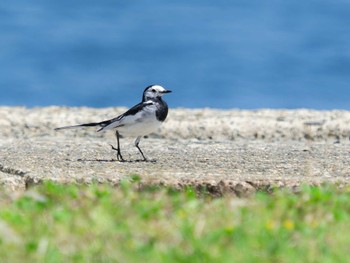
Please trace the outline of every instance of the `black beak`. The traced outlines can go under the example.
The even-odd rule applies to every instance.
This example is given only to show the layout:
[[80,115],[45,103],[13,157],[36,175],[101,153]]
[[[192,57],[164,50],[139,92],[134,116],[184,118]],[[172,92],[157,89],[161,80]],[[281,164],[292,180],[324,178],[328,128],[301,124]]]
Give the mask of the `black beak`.
[[171,93],[173,91],[169,90],[166,90],[162,91],[162,93]]

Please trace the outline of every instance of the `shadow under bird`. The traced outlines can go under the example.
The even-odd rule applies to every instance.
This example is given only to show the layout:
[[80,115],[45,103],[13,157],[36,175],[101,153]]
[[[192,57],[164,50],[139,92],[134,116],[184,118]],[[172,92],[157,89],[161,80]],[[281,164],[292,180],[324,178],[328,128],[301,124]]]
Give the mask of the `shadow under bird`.
[[124,160],[121,154],[119,139],[121,135],[137,137],[134,144],[141,154],[145,162],[147,160],[139,146],[139,143],[142,137],[157,130],[162,123],[166,119],[168,112],[168,105],[162,98],[163,95],[172,92],[158,85],[151,85],[146,88],[143,93],[142,101],[138,104],[134,106],[124,113],[115,118],[99,122],[87,123],[77,125],[60,127],[55,129],[56,130],[68,129],[84,127],[102,127],[96,131],[98,132],[112,129],[116,129],[117,148],[111,145],[113,150],[117,150],[117,158],[120,162]]

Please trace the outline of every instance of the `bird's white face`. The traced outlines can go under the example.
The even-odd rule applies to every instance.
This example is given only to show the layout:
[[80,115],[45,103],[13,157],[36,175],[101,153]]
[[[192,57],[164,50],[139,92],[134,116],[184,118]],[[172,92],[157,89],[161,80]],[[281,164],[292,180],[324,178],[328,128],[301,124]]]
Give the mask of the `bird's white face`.
[[169,90],[167,90],[161,86],[157,85],[153,85],[148,87],[147,87],[144,92],[144,99],[147,100],[147,99],[160,97],[165,94],[172,92]]

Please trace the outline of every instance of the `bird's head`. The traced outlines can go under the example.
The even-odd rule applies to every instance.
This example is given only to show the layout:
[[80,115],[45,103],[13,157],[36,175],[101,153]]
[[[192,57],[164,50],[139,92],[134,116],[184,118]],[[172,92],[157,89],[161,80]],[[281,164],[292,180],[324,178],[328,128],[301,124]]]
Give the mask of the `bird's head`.
[[150,85],[152,86],[148,86],[144,91],[143,96],[143,101],[147,101],[148,99],[155,98],[159,98],[163,95],[172,91],[168,90],[167,90],[161,86],[157,85]]

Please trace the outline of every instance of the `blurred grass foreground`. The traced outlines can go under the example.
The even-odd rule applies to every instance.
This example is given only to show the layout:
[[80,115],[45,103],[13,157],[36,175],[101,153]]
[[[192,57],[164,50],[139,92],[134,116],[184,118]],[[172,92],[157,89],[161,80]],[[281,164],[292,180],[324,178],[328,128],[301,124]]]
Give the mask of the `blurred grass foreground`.
[[350,234],[350,189],[339,190],[332,186],[314,187],[304,187],[299,193],[292,193],[285,190],[276,190],[271,194],[259,193],[247,199],[241,199],[231,196],[215,198],[205,193],[199,193],[190,188],[179,191],[169,188],[151,187],[140,190],[135,183],[124,181],[117,188],[105,185],[59,185],[49,182],[33,187],[21,194],[1,191],[0,198],[0,262],[238,262],[350,262]]

